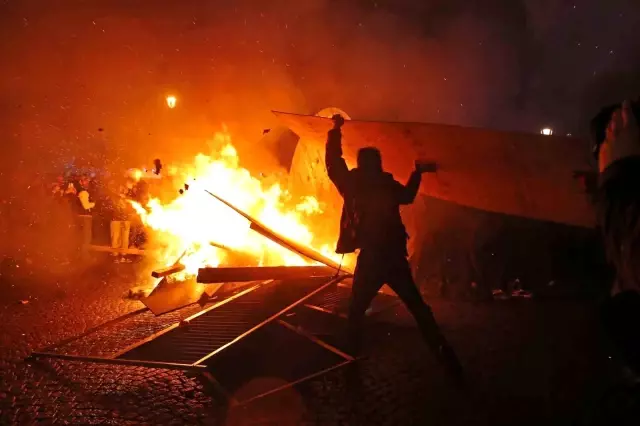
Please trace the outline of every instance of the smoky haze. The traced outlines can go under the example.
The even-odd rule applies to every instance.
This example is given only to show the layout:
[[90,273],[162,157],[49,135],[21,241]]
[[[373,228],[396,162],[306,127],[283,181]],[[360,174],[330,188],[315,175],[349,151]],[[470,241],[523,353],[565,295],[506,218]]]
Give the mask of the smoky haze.
[[[152,157],[189,158],[223,121],[253,149],[262,129],[275,125],[270,109],[308,113],[337,104],[355,117],[430,121],[482,125],[493,116],[510,109],[519,92],[520,47],[509,34],[526,26],[526,14],[519,2],[494,1],[477,8],[462,1],[430,1],[415,7],[412,2],[340,2],[325,0],[310,0],[303,2],[280,1],[264,2],[249,1],[221,2],[189,1],[140,2],[70,1],[54,6],[46,2],[9,2],[3,41],[5,64],[2,71],[3,127],[28,158],[28,151],[48,162],[77,157],[77,161],[117,163],[121,166],[150,161]],[[178,107],[169,111],[163,98],[170,93],[178,96]]]
[[[274,146],[258,146],[261,130],[277,125],[269,110],[273,109],[311,114],[327,106],[338,106],[356,118],[436,122],[521,130],[531,128],[531,118],[522,114],[531,103],[531,73],[535,66],[532,46],[540,36],[546,6],[530,1],[494,0],[475,2],[460,0],[424,0],[338,1],[334,0],[217,2],[201,0],[167,0],[160,2],[131,0],[5,1],[0,4],[0,50],[2,57],[0,96],[4,206],[20,218],[22,209],[37,210],[39,194],[32,190],[73,159],[76,164],[108,168],[118,173],[125,167],[149,165],[155,157],[167,162],[191,160],[196,152],[207,150],[210,137],[224,122],[232,132],[242,163],[253,171],[276,169],[280,155]],[[171,93],[179,99],[176,109],[167,109],[164,98]]]

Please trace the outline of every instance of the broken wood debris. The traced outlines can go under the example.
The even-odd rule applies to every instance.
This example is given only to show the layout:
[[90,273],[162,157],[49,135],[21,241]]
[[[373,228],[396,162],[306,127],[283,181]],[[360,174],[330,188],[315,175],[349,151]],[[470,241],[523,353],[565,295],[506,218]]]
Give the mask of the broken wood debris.
[[233,251],[232,249],[222,244],[216,242],[210,241],[209,244],[213,247],[219,248],[219,249],[227,251]]
[[[250,222],[250,228],[275,243],[301,256],[323,264],[332,268],[339,272],[343,270],[351,274],[353,271],[314,250],[277,233],[255,219],[249,215],[222,198],[207,190],[203,190],[207,193],[236,212]],[[190,186],[184,183],[184,190],[180,190],[181,194],[189,190]]]
[[279,245],[302,256],[328,266],[339,271],[344,269],[343,266],[327,257],[308,247],[304,246],[277,233],[220,197],[206,190],[204,190],[209,194],[245,218],[251,223],[250,228],[251,229]]
[[186,267],[180,263],[181,261],[187,253],[188,250],[184,250],[182,253],[174,263],[173,265],[160,269],[152,271],[152,278],[164,278],[173,274],[183,271]]
[[179,263],[178,263],[171,266],[153,271],[152,274],[151,274],[153,278],[163,278],[168,276],[185,270],[185,266]]

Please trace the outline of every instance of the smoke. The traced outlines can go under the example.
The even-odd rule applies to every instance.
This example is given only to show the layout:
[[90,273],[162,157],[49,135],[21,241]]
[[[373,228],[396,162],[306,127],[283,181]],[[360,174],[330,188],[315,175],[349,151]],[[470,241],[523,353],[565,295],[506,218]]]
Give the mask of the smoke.
[[[277,147],[258,145],[262,130],[278,125],[270,109],[312,114],[327,106],[339,106],[355,118],[435,122],[518,130],[529,124],[523,116],[536,90],[538,43],[558,29],[542,21],[545,15],[531,1],[493,0],[474,2],[463,0],[357,0],[253,1],[215,2],[203,0],[172,0],[153,2],[138,0],[48,1],[24,0],[0,4],[0,53],[5,60],[0,71],[0,137],[3,142],[2,177],[6,200],[21,197],[30,201],[19,208],[37,210],[39,201],[26,190],[27,186],[41,184],[73,157],[76,164],[107,168],[117,173],[126,167],[148,165],[156,157],[167,163],[190,160],[199,151],[206,151],[212,134],[224,123],[230,128],[243,165],[256,172],[279,167]],[[164,101],[168,93],[177,96],[177,107],[169,110]]]
[[[276,124],[269,111],[275,109],[308,113],[337,104],[356,117],[432,121],[482,126],[502,111],[511,109],[520,89],[518,46],[511,34],[526,26],[521,2],[503,1],[484,2],[481,8],[464,1],[368,1],[340,2],[328,0],[218,3],[195,1],[167,1],[153,8],[140,1],[67,2],[67,7],[32,1],[18,2],[6,6],[4,56],[12,58],[2,72],[3,108],[17,144],[33,153],[49,152],[56,159],[74,154],[81,159],[98,149],[97,144],[105,144],[107,163],[139,162],[158,157],[178,158],[203,147],[200,143],[225,121],[240,139],[255,142],[263,129]],[[169,111],[163,103],[168,92],[178,96],[178,108]],[[239,149],[255,154],[255,143],[247,150]],[[104,135],[97,135],[97,128],[105,128]]]

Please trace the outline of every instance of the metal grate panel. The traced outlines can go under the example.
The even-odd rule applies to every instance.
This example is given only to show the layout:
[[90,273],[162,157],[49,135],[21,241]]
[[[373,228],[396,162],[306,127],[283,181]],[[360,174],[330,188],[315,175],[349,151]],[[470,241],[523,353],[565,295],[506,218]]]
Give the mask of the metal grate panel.
[[178,327],[119,356],[118,359],[126,359],[191,364],[196,362],[212,352],[225,345],[271,316],[328,282],[328,278],[310,278],[302,280],[274,282],[263,286],[239,298],[195,318],[188,325]]
[[[330,313],[345,315],[348,313],[348,309],[351,291],[350,287],[338,285],[327,291],[317,295],[310,299],[305,306]],[[386,310],[396,305],[401,302],[398,297],[382,293],[378,293],[372,302],[366,315],[373,315]]]

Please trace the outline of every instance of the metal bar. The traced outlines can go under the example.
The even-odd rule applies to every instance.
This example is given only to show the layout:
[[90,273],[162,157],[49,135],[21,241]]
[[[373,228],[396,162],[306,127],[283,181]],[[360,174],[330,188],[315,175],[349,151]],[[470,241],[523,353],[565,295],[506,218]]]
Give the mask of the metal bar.
[[354,357],[351,356],[315,336],[300,326],[295,326],[283,320],[276,320],[279,324],[300,335],[308,339],[322,347],[345,359],[346,360],[353,361]]
[[237,399],[229,394],[225,388],[219,383],[211,373],[207,371],[203,373],[203,377],[204,376],[208,383],[210,383],[215,390],[227,399],[229,406],[233,407],[238,405],[239,403]]
[[292,382],[286,384],[248,399],[240,402],[238,405],[241,406],[248,404],[254,401],[276,393],[290,388],[300,384],[306,381],[310,380],[328,373],[341,368],[350,364],[356,360],[348,360],[312,374]]
[[179,263],[174,264],[174,265],[164,268],[152,271],[152,274],[151,274],[153,278],[163,278],[176,273],[183,271],[185,268],[185,266]]
[[[255,290],[260,287],[274,281],[270,280],[255,285],[217,303],[188,317],[181,322],[188,323],[192,320],[212,310],[220,307],[238,298]],[[178,322],[133,344],[123,349],[112,356],[114,359],[122,356],[126,353],[135,349],[159,337],[180,326],[180,322]]]
[[231,267],[209,268],[200,268],[198,272],[197,282],[205,284],[218,283],[253,281],[263,279],[276,279],[281,280],[298,279],[316,277],[331,277],[335,275],[335,271],[328,267],[324,266],[273,266],[271,267]]
[[90,328],[84,332],[80,334],[63,340],[59,342],[55,343],[43,348],[39,351],[44,353],[49,352],[57,347],[64,346],[70,343],[80,339],[86,336],[104,328],[139,314],[148,310],[148,308],[141,308],[141,309],[125,314],[121,316],[105,322],[97,326]]
[[226,304],[236,299],[257,289],[261,287],[275,282],[275,280],[266,280],[255,285],[219,302],[214,305],[191,316],[184,320],[187,323],[200,316],[210,311]]
[[180,326],[180,322],[173,324],[168,327],[141,340],[134,343],[119,351],[112,355],[111,355],[110,359],[116,359],[120,357],[126,353],[164,334]]
[[340,313],[327,309],[314,305],[309,304],[305,304],[304,307],[318,311],[324,313],[337,316],[346,319],[348,318],[346,314],[342,313]]
[[67,360],[69,361],[86,362],[116,365],[135,366],[153,368],[180,370],[194,370],[199,371],[207,368],[206,367],[197,365],[189,364],[172,363],[137,360],[132,360],[96,357],[82,356],[44,352],[35,352],[30,355],[31,359],[47,358]]
[[192,365],[199,365],[250,334],[276,319],[280,316],[286,313],[327,288],[346,278],[346,276],[342,276],[331,280],[325,284],[294,302],[279,312],[273,315],[231,341],[205,356]]

